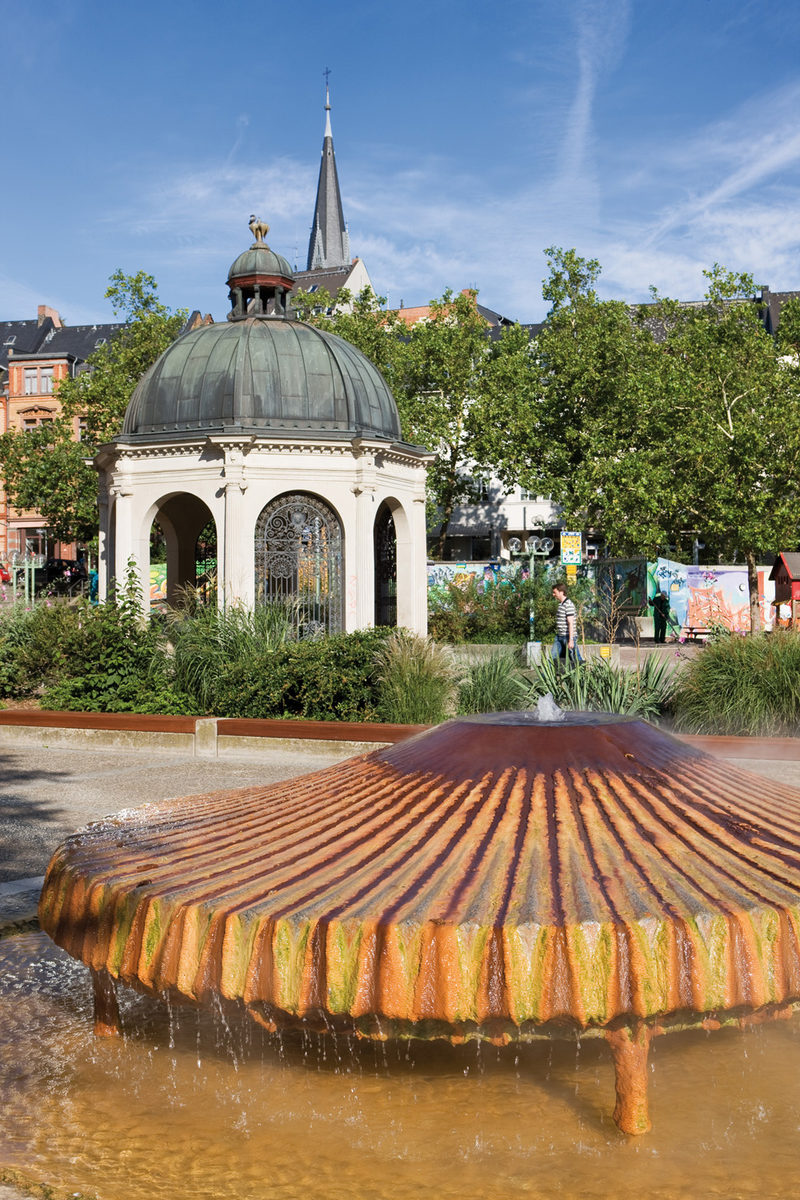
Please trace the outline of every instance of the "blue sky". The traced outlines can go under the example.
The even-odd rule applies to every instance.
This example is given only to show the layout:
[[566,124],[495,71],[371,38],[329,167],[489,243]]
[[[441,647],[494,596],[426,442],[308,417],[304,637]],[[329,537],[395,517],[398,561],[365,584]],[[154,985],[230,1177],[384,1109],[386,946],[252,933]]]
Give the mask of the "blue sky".
[[560,244],[601,260],[603,296],[645,300],[651,284],[667,295],[693,299],[703,293],[702,269],[718,261],[778,290],[800,288],[800,3],[784,0],[505,0],[493,5],[466,0],[326,0],[256,6],[177,0],[120,5],[79,0],[50,0],[46,6],[0,0],[4,46],[2,236],[0,255],[0,320],[35,316],[37,303],[51,303],[71,324],[111,318],[103,293],[112,270],[149,270],[167,304],[226,315],[226,268],[251,239],[246,224],[252,211],[271,224],[270,245],[304,266],[324,127],[323,68],[330,67],[333,133],[352,251],[364,259],[376,289],[392,303],[422,304],[448,287],[478,286],[482,302],[522,321],[543,317],[544,247]]

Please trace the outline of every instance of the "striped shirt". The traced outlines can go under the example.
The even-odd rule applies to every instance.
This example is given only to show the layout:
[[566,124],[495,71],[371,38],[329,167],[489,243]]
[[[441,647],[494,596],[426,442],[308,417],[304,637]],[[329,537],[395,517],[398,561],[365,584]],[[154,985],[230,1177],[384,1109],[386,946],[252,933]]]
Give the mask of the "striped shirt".
[[576,610],[574,604],[571,599],[566,598],[558,604],[556,612],[556,635],[559,637],[567,638],[569,633],[568,622],[569,618],[576,619]]

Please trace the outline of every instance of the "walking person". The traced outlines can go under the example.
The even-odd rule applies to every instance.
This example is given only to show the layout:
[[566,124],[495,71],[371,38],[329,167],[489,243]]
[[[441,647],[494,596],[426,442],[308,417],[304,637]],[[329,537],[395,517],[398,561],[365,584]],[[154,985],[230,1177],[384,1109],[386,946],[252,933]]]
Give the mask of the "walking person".
[[574,603],[568,597],[565,585],[561,583],[553,584],[552,593],[557,601],[555,637],[551,651],[554,660],[566,659],[570,665],[574,666],[583,661],[578,645],[577,634],[577,615]]

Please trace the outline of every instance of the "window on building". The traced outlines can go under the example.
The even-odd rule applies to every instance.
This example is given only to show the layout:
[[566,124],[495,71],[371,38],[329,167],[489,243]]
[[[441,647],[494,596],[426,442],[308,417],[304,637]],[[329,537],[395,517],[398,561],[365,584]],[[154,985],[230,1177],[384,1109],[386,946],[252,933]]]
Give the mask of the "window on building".
[[26,429],[31,429],[36,427],[38,423],[37,418],[23,418],[23,427]]
[[36,367],[30,368],[24,368],[24,394],[29,395],[36,394],[38,385],[38,371]]
[[470,480],[470,498],[473,503],[484,503],[490,500],[491,496],[491,481],[488,474],[474,474]]
[[42,367],[40,370],[40,390],[41,394],[51,394],[53,390],[53,366],[48,367]]
[[78,428],[77,441],[82,442],[86,440],[87,422],[85,418],[79,418],[78,423]]
[[16,341],[16,335],[11,335],[4,340],[4,345],[9,346],[13,346]]

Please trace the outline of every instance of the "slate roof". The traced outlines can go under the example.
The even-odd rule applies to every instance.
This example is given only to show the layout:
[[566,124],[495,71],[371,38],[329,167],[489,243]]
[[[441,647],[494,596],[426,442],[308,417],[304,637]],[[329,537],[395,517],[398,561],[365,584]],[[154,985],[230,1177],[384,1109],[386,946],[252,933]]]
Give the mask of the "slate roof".
[[295,285],[291,293],[301,290],[309,293],[317,289],[324,289],[329,292],[332,297],[336,296],[341,288],[345,287],[353,268],[353,262],[334,268],[321,268],[310,270],[294,272]]
[[53,335],[55,328],[51,319],[47,318],[40,324],[38,319],[0,322],[0,371],[7,369],[9,349],[17,355],[38,352],[48,337]]
[[331,130],[329,96],[326,90],[326,123],[318,185],[307,260],[307,269],[326,268],[348,265],[350,260],[349,237],[344,220]]
[[118,331],[123,328],[123,322],[101,324],[66,326],[54,331],[53,336],[38,353],[58,357],[69,355],[80,361],[84,361],[100,346],[109,342]]

